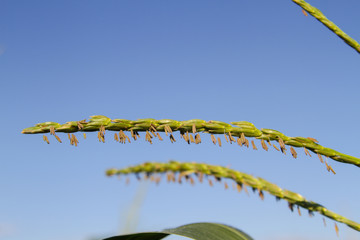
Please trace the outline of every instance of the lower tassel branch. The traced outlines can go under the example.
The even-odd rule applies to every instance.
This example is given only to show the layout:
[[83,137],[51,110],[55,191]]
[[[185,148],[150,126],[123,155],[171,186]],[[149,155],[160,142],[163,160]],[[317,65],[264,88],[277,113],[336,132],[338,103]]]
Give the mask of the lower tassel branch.
[[[263,192],[266,192],[276,197],[277,200],[283,199],[288,202],[290,208],[292,211],[295,206],[307,209],[311,213],[316,212],[339,223],[343,223],[356,230],[356,231],[360,231],[360,224],[350,220],[340,215],[329,210],[325,207],[315,202],[307,200],[300,194],[280,188],[280,187],[261,178],[257,178],[251,175],[237,171],[224,167],[211,165],[200,163],[182,163],[174,161],[166,163],[149,162],[139,165],[122,169],[110,169],[105,173],[109,176],[118,175],[118,176],[123,175],[144,173],[147,178],[158,173],[166,173],[168,180],[175,179],[175,174],[179,174],[177,182],[181,182],[182,178],[188,179],[199,178],[200,183],[204,176],[212,176],[217,181],[221,181],[222,178],[225,179],[233,180],[241,191],[242,187],[245,191],[246,186],[251,187],[254,191],[258,191],[262,200],[264,197]],[[213,186],[213,182],[210,179],[209,184]],[[300,208],[298,210],[300,213]]]

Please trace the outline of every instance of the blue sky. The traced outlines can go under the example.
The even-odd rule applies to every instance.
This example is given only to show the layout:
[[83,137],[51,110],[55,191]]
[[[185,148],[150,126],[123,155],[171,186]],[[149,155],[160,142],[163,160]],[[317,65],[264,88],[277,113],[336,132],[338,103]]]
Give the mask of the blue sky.
[[[110,167],[124,167],[148,161],[196,161],[232,167],[240,171],[259,176],[322,204],[334,211],[360,223],[360,209],[356,201],[360,196],[356,184],[360,179],[357,167],[328,160],[338,174],[330,175],[316,157],[308,158],[300,151],[296,160],[275,151],[247,150],[232,145],[214,146],[207,135],[202,135],[203,143],[195,146],[179,141],[175,144],[165,141],[151,145],[143,141],[122,145],[109,140],[106,144],[97,143],[96,134],[91,134],[75,148],[66,143],[59,144],[52,138],[50,146],[43,142],[41,135],[21,135],[21,130],[39,122],[52,121],[63,123],[87,118],[92,115],[105,115],[111,118],[137,119],[144,118],[187,120],[196,118],[228,122],[235,121],[251,121],[256,127],[277,129],[289,136],[315,137],[323,145],[347,154],[359,157],[358,123],[359,117],[359,54],[313,18],[304,16],[299,7],[290,1],[188,1],[126,1],[17,1],[3,0],[0,9],[0,94],[2,135],[0,140],[2,153],[0,172],[0,239],[17,240],[26,239],[33,240],[87,240],[92,237],[111,236],[123,231],[137,193],[144,196],[138,210],[138,221],[132,229],[136,231],[158,230],[194,222],[207,221],[225,223],[243,230],[256,239],[337,239],[331,220],[325,229],[320,215],[311,218],[291,213],[284,201],[277,203],[269,194],[263,202],[255,195],[226,190],[220,184],[212,187],[205,184],[194,187],[185,185],[159,184],[140,185],[134,178],[129,186],[115,178],[106,178],[103,172]],[[353,38],[359,39],[360,1],[354,0],[344,1],[310,1]],[[339,223],[341,239],[360,239],[359,233]]]

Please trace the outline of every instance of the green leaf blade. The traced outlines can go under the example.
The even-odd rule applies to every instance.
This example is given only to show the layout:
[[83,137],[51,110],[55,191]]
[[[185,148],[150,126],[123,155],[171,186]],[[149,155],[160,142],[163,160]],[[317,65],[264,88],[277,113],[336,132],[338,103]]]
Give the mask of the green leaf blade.
[[172,234],[174,234],[187,237],[198,240],[225,240],[223,239],[230,240],[254,240],[250,236],[240,230],[226,225],[214,223],[195,223],[191,224],[185,225],[172,229],[167,229],[161,232]]
[[172,234],[187,237],[196,240],[250,240],[254,240],[248,235],[240,230],[226,225],[214,223],[194,223],[185,225],[175,228],[169,229],[159,232],[149,232],[133,234],[117,236],[105,239],[103,240],[158,240]]
[[144,233],[139,233],[131,234],[116,236],[104,239],[105,240],[159,240],[164,238],[168,236],[169,234],[164,233],[160,232],[142,232]]

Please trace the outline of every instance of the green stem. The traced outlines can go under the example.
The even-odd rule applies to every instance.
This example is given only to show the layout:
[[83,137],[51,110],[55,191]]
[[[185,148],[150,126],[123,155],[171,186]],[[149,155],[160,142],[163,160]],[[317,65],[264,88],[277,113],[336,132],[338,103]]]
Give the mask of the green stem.
[[291,0],[298,5],[314,17],[343,40],[347,44],[353,48],[359,53],[360,53],[360,44],[355,40],[348,35],[337,26],[331,21],[318,9],[312,6],[308,3],[303,0]]
[[[216,179],[221,180],[221,178],[230,179],[236,182],[240,186],[249,186],[259,191],[259,196],[263,198],[262,191],[265,191],[279,199],[287,200],[292,211],[294,206],[298,206],[308,210],[310,213],[317,212],[324,216],[334,220],[338,222],[343,223],[360,232],[360,224],[350,220],[329,210],[325,207],[315,202],[309,201],[299,194],[297,193],[282,189],[278,186],[263,179],[254,177],[251,175],[223,167],[198,163],[180,163],[175,161],[171,161],[167,163],[150,163],[150,162],[122,169],[110,169],[105,173],[109,176],[145,173],[148,176],[155,173],[180,173],[179,178],[183,177],[190,178],[193,173],[200,178],[200,174],[204,174],[210,176],[214,176]],[[175,179],[174,175],[172,179]]]

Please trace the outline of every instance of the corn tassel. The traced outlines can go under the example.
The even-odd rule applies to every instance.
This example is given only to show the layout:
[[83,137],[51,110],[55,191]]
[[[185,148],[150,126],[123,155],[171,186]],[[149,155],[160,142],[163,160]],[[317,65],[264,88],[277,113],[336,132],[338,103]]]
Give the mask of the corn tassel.
[[[124,120],[126,119],[111,119],[104,116],[96,115],[98,116],[92,116],[88,122],[84,120],[68,122],[62,125],[54,122],[48,122],[36,124],[35,126],[24,129],[21,133],[28,134],[46,133],[51,131],[60,132],[71,133],[80,131],[84,132],[99,131],[104,134],[105,130],[114,131],[130,131],[133,133],[150,131],[154,133],[155,131],[169,133],[173,131],[179,131],[183,134],[194,131],[208,133],[214,136],[213,134],[225,134],[232,138],[238,137],[241,143],[248,146],[248,141],[245,137],[251,137],[262,140],[271,141],[276,141],[283,144],[295,147],[303,147],[305,151],[310,150],[316,154],[326,156],[336,161],[355,165],[360,167],[360,158],[358,158],[344,154],[329,148],[324,147],[318,144],[316,140],[312,138],[296,137],[289,137],[278,131],[270,129],[257,129],[252,123],[243,121],[227,123],[218,121],[208,121],[196,119],[185,121],[179,121],[167,119],[158,120],[152,119]],[[174,136],[170,135],[172,142],[176,142]],[[216,143],[215,137],[212,137],[213,142]],[[283,145],[283,150],[285,150]]]
[[[199,177],[199,181],[201,176],[212,176],[219,181],[223,178],[232,180],[239,186],[248,186],[259,191],[259,196],[263,199],[262,191],[265,191],[279,199],[285,199],[289,204],[289,208],[292,209],[296,206],[301,207],[308,210],[310,214],[317,212],[326,217],[335,220],[336,222],[343,223],[360,232],[360,224],[350,220],[329,210],[325,207],[315,202],[306,200],[304,197],[297,193],[288,190],[282,189],[278,186],[263,179],[254,177],[251,175],[223,167],[198,163],[180,163],[175,161],[171,161],[167,163],[150,163],[150,162],[122,169],[109,169],[106,173],[108,176],[119,175],[137,174],[144,173],[148,176],[157,173],[170,173],[173,177],[175,173],[179,173],[179,182],[181,182],[181,177],[185,177],[189,178],[192,174]],[[208,184],[212,185],[212,182]]]

